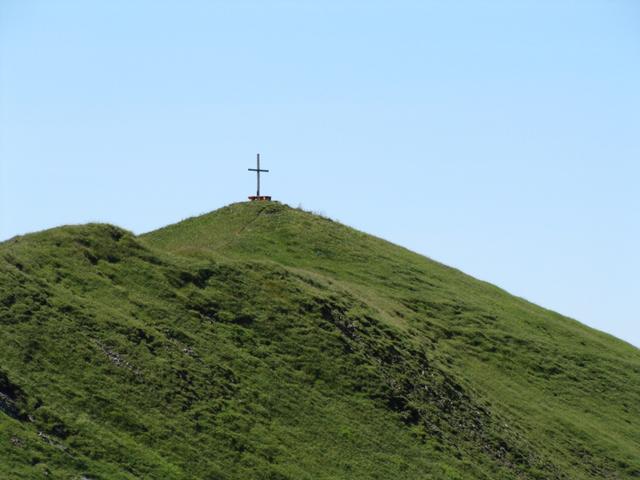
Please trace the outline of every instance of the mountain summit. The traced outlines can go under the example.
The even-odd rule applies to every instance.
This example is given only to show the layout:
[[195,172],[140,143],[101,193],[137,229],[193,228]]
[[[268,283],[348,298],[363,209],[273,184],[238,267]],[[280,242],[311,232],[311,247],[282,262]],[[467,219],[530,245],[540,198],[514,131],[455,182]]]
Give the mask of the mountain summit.
[[640,349],[405,249],[324,218],[274,202],[237,203],[140,236],[110,225],[67,226],[18,237],[0,245],[0,479],[273,479],[640,479]]

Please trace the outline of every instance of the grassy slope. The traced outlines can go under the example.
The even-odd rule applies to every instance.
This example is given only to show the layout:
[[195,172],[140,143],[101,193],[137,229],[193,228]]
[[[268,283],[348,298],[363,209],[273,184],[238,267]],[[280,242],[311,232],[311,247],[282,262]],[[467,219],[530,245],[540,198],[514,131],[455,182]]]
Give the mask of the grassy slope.
[[11,240],[0,245],[0,478],[183,478],[187,479],[474,478],[640,478],[640,352],[625,343],[512,296],[492,286],[396,246],[322,218],[274,203],[236,204],[138,238],[107,224],[60,228]]

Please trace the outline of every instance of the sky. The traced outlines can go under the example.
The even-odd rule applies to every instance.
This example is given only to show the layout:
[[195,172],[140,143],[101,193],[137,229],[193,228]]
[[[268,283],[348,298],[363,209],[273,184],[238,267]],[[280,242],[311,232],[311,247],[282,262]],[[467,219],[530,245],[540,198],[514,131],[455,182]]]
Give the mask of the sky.
[[247,171],[261,152],[264,174],[262,193],[295,207],[316,211],[460,269],[522,297],[640,346],[640,3],[636,0],[476,0],[472,1],[148,0],[0,0],[0,239],[65,224],[108,222],[141,233],[245,199],[255,191],[255,177]]

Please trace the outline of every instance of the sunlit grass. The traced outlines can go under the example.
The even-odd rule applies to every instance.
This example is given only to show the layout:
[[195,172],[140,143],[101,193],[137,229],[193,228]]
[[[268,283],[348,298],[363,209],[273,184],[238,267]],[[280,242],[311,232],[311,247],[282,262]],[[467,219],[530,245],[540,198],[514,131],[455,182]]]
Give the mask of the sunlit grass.
[[271,202],[236,204],[140,237],[108,225],[65,227],[14,239],[0,246],[0,478],[183,479],[298,479],[638,478],[640,474],[640,353],[634,347],[402,248],[309,213]]

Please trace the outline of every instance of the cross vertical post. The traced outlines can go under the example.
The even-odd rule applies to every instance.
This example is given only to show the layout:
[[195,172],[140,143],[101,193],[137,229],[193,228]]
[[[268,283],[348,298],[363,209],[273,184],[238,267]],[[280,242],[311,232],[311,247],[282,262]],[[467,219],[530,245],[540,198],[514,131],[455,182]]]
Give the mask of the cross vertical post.
[[260,171],[261,173],[260,166],[260,155],[258,152],[257,157],[257,196],[260,196]]

